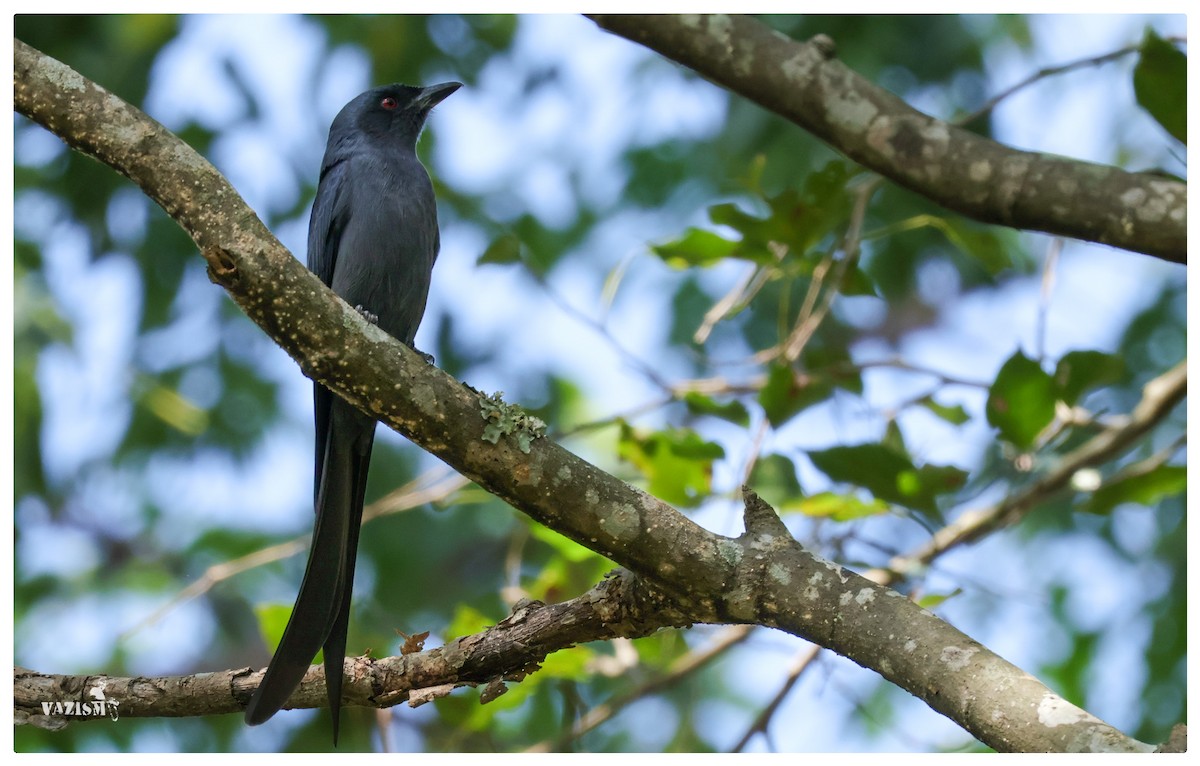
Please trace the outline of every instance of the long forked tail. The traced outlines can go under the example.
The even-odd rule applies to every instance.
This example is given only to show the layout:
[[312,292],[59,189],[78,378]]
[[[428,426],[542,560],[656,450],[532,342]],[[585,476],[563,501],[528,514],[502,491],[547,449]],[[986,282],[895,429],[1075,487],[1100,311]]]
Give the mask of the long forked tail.
[[[341,401],[333,403],[316,501],[317,512],[309,558],[296,602],[280,643],[258,688],[247,706],[245,720],[250,725],[262,724],[281,709],[299,684],[318,650],[325,648],[326,685],[333,717],[335,745],[337,740],[342,680],[342,661],[345,655],[346,635],[356,554],[374,426],[371,420],[364,439],[362,415]],[[352,409],[341,418],[343,408]]]

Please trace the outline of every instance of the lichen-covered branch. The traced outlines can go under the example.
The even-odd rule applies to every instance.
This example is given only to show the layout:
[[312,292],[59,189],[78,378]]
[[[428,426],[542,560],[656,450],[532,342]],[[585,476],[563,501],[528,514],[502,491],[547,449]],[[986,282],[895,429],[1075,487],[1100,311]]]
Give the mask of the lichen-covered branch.
[[[630,569],[672,624],[691,622],[759,624],[778,628],[834,650],[907,689],[997,750],[1070,751],[1088,750],[1143,751],[1149,748],[1055,695],[1041,683],[897,593],[803,550],[768,505],[746,491],[745,534],[733,539],[707,531],[665,503],[582,460],[532,428],[523,439],[521,418],[505,408],[483,410],[480,394],[423,361],[416,353],[369,323],[338,298],[283,248],[211,165],[157,123],[67,67],[16,40],[14,44],[15,108],[56,133],[74,148],[97,157],[135,181],[185,228],[207,260],[211,277],[312,377],[401,433],[531,518]],[[403,661],[368,686],[354,685],[347,703],[356,705],[405,680],[409,688],[445,688],[444,675],[416,675]],[[237,682],[223,676],[226,711],[238,709],[254,682],[246,670]],[[537,660],[514,643],[488,671],[494,677]],[[462,680],[466,661],[456,656],[446,664]],[[497,417],[513,426],[507,430],[494,428]],[[352,676],[367,672],[355,663]]]
[[1186,263],[1186,185],[1173,179],[1039,153],[1016,150],[919,112],[894,95],[872,84],[835,58],[833,41],[821,35],[808,42],[795,41],[748,16],[716,15],[591,16],[600,27],[641,44],[788,119],[861,164],[947,208],[980,221],[1102,243],[1180,263]]

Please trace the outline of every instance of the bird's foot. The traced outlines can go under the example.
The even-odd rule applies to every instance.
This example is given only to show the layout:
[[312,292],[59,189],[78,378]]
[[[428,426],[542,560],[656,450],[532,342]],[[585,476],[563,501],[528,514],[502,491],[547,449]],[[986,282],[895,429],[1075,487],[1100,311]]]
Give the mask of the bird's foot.
[[410,344],[409,347],[429,365],[434,365],[435,359],[433,355],[423,352]]
[[355,310],[361,314],[367,322],[374,325],[378,325],[378,316],[370,311],[360,304],[355,306]]

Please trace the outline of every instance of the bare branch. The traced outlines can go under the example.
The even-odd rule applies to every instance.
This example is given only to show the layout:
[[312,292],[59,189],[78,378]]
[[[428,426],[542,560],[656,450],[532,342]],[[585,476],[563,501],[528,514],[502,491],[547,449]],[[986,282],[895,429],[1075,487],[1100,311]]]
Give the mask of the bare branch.
[[729,752],[742,752],[753,736],[759,733],[766,734],[772,718],[780,706],[802,675],[821,652],[821,647],[815,645],[798,654],[789,670],[781,687],[760,712],[737,743],[731,748]]
[[[1122,47],[1108,53],[1084,58],[1063,64],[1043,68],[1004,90],[984,103],[979,109],[955,121],[956,125],[965,126],[993,111],[998,104],[1018,92],[1044,79],[1087,67],[1094,67],[1117,60],[1129,54],[1138,52],[1141,48],[1141,44]],[[1172,43],[1186,43],[1186,37],[1172,36],[1164,39]]]
[[889,92],[870,83],[834,57],[834,42],[821,34],[807,42],[795,41],[748,16],[718,15],[591,16],[600,27],[648,47],[799,125],[853,160],[947,208],[980,221],[1102,243],[1180,263],[1186,263],[1186,185],[1163,177],[1044,154],[1016,150],[919,112]]
[[556,752],[606,722],[634,702],[675,685],[688,676],[704,668],[749,637],[755,626],[739,625],[726,628],[716,640],[702,649],[691,652],[673,661],[664,675],[654,679],[591,709],[566,732],[555,740],[546,740],[528,748],[525,752]]
[[[209,566],[201,576],[121,635],[119,640],[124,640],[133,634],[157,622],[171,610],[206,593],[222,582],[245,572],[308,551],[311,534],[305,534],[233,559]],[[365,507],[363,517],[364,524],[380,517],[408,510],[444,499],[468,483],[466,479],[456,474],[451,474],[444,468],[432,470]],[[420,488],[435,474],[443,474],[438,483],[428,487]]]
[[[621,637],[642,637],[663,628],[687,626],[691,623],[663,594],[623,569],[613,573],[582,596],[553,606],[527,600],[517,605],[509,617],[481,633],[457,639],[436,649],[382,659],[346,658],[344,704],[384,708],[412,699],[423,700],[432,695],[428,690],[490,684],[499,693],[506,682],[517,682],[536,671],[548,653],[586,642]],[[14,693],[17,722],[52,728],[74,719],[69,704],[89,701],[91,689],[101,688],[104,699],[117,701],[116,715],[122,718],[197,716],[240,712],[261,680],[262,672],[245,668],[184,676],[156,677],[69,676],[44,674],[16,667]],[[290,709],[323,707],[327,704],[323,665],[312,665],[286,707]]]
[[1129,417],[1109,426],[1080,446],[1062,457],[1054,468],[1036,481],[989,507],[964,513],[955,521],[939,530],[929,541],[913,552],[893,558],[885,569],[876,569],[866,573],[866,577],[881,584],[891,584],[911,572],[920,570],[935,558],[956,546],[972,542],[1002,526],[1015,523],[1035,508],[1037,504],[1053,493],[1065,487],[1079,470],[1110,460],[1128,448],[1166,417],[1186,394],[1186,360],[1144,385],[1142,398]]

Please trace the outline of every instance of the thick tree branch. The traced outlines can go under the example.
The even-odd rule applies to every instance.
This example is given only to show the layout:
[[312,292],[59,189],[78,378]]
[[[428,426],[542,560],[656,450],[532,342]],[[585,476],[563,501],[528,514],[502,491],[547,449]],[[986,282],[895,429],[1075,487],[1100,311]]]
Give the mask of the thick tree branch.
[[[691,622],[752,623],[776,627],[829,648],[899,684],[997,750],[1057,751],[1108,750],[1141,752],[1150,749],[1052,693],[1044,685],[900,595],[802,549],[767,505],[747,490],[744,534],[734,539],[710,533],[658,499],[623,482],[527,429],[516,409],[485,397],[425,363],[410,349],[363,320],[283,248],[214,168],[160,125],[69,68],[15,40],[14,94],[17,110],[52,130],[73,147],[105,161],[136,182],[186,229],[208,261],[211,277],[310,375],[537,521],[624,565],[646,581],[641,587],[670,599],[659,602],[658,610]],[[394,668],[379,688],[390,688],[394,674],[403,673],[411,688],[437,685],[439,679],[413,675],[410,668]],[[252,684],[247,673],[234,692],[225,692],[232,710],[244,700]],[[353,691],[348,704],[363,703],[362,691]]]
[[1019,151],[925,115],[865,79],[834,58],[833,42],[822,35],[802,44],[749,17],[728,15],[626,16],[599,15],[590,17],[602,28],[646,46],[799,125],[853,160],[945,207],[980,221],[1098,242],[1180,263],[1186,263],[1186,186],[1171,179],[1039,153]]

